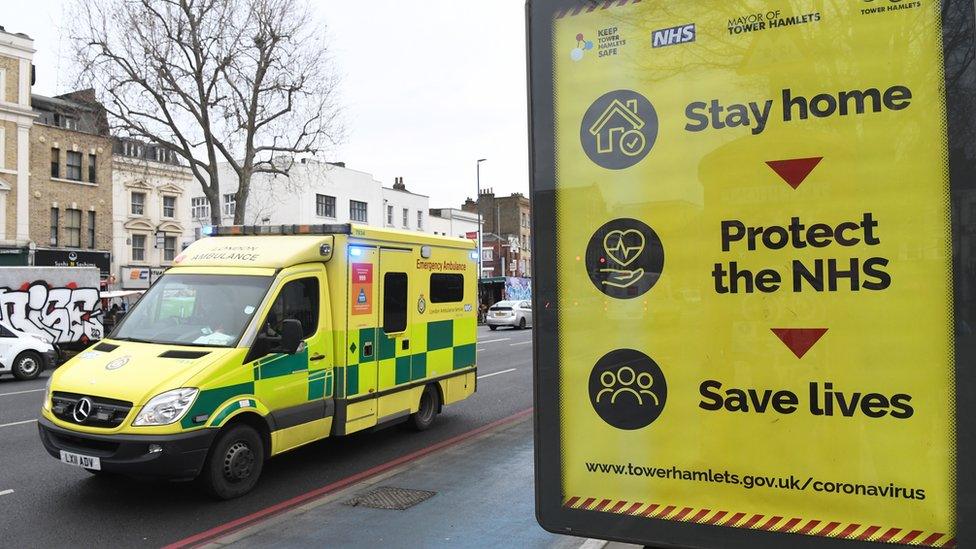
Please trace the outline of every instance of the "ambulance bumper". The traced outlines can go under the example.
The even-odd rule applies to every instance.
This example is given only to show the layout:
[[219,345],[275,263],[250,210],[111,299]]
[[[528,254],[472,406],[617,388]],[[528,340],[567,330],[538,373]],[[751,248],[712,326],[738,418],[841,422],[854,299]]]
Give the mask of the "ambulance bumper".
[[[45,448],[52,457],[61,460],[61,450],[92,457],[98,457],[103,471],[135,476],[180,480],[195,478],[200,472],[211,444],[216,434],[216,430],[206,429],[177,435],[96,435],[68,430],[55,425],[42,416],[38,421],[39,434]],[[158,446],[158,451],[150,452],[150,445]]]

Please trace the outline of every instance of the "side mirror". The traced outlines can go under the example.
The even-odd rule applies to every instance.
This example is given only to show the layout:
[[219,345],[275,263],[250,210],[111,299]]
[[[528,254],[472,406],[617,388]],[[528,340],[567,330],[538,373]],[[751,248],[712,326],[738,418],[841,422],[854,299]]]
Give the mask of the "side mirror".
[[287,319],[282,321],[280,341],[276,351],[288,354],[295,354],[298,350],[302,342],[304,329],[300,320],[294,319]]

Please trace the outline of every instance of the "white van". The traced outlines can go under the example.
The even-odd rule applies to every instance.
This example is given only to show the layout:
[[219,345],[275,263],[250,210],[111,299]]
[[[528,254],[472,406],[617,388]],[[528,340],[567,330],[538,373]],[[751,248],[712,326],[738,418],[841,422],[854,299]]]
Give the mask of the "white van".
[[5,323],[0,322],[0,375],[11,373],[18,380],[28,380],[37,378],[44,369],[54,368],[57,361],[57,353],[53,345],[41,336],[21,331],[13,328]]

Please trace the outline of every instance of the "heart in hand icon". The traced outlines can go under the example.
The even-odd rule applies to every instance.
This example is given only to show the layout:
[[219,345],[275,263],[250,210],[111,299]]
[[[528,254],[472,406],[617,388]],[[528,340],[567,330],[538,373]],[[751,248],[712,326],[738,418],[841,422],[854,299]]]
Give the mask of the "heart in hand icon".
[[626,267],[635,261],[641,254],[644,250],[646,243],[644,235],[638,230],[630,229],[625,231],[615,230],[608,232],[604,238],[604,250],[608,256],[622,267]]

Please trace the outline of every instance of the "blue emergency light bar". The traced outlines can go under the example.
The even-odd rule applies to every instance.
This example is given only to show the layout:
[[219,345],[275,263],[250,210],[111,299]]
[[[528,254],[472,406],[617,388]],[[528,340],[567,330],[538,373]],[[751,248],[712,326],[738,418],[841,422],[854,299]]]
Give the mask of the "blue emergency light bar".
[[203,234],[210,236],[244,236],[267,235],[312,235],[351,234],[351,224],[317,224],[315,225],[242,225],[220,226],[216,227],[210,226],[203,228]]

